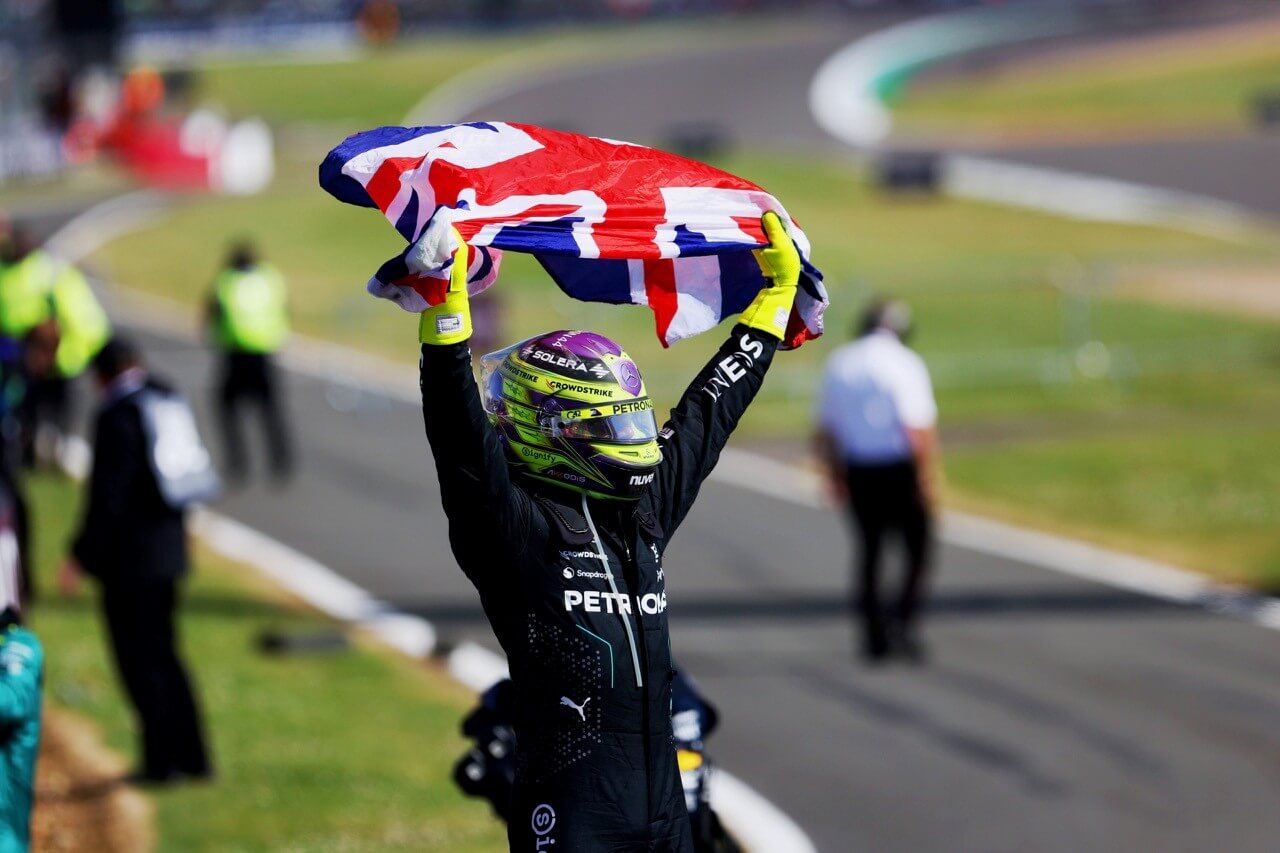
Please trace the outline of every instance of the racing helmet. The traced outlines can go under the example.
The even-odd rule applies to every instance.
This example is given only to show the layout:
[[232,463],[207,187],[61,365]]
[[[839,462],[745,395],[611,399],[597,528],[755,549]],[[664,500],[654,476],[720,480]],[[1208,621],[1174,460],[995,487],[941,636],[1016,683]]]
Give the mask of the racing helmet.
[[481,390],[484,407],[498,434],[509,462],[519,475],[586,493],[589,497],[626,500],[639,498],[652,481],[661,458],[654,407],[635,363],[614,341],[592,332],[561,330],[536,336],[481,357]]

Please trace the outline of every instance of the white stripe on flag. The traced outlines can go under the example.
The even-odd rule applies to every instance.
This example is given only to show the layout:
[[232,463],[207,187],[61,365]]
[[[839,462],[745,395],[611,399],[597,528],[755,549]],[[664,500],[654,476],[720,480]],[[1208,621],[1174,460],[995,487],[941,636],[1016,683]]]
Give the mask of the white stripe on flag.
[[631,259],[627,261],[630,295],[632,304],[639,305],[648,305],[648,297],[645,284],[644,261]]
[[700,333],[717,325],[721,319],[722,295],[719,257],[712,255],[674,259],[674,273],[677,296],[677,310],[668,328],[666,339],[672,342]]

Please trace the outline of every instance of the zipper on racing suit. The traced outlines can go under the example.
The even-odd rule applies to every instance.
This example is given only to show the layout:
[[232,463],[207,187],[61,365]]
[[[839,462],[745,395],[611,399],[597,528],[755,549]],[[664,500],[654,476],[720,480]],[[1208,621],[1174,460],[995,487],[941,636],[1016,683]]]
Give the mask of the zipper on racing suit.
[[[651,683],[647,688],[642,689],[641,719],[645,774],[646,815],[651,817],[653,813],[652,786],[654,772],[651,753],[650,706],[650,698],[649,691],[655,686]],[[641,582],[638,562],[634,558],[630,544],[637,535],[633,525],[629,530],[625,523],[620,539],[625,557],[623,566],[624,578],[638,601],[641,588]],[[647,641],[643,633],[643,622],[638,605],[636,619],[641,631],[640,654],[643,658],[644,671],[648,672],[648,662]]]
[[[620,615],[627,635],[634,667],[637,687],[641,692],[641,735],[644,758],[646,815],[651,816],[653,812],[652,790],[653,770],[651,753],[650,710],[649,691],[645,686],[642,673],[647,669],[647,647],[641,634],[641,646],[637,647],[631,620],[620,610]],[[619,539],[624,556],[624,578],[627,582],[630,595],[638,599],[640,583],[638,563],[633,558],[629,540],[632,530],[623,530]],[[601,538],[590,513],[585,494],[581,497],[583,514],[593,538],[596,550],[611,590],[617,596],[618,590]],[[643,633],[643,627],[640,611],[637,606],[636,621]],[[643,665],[641,659],[642,653],[644,657]]]
[[[600,537],[588,507],[586,493],[581,493],[581,503],[583,514],[593,538],[597,554],[611,591],[617,600],[619,595],[619,591]],[[644,682],[640,659],[637,649],[637,645],[631,621],[624,612],[620,610],[619,615],[622,620],[629,645],[635,673],[636,685],[639,689],[644,686]]]

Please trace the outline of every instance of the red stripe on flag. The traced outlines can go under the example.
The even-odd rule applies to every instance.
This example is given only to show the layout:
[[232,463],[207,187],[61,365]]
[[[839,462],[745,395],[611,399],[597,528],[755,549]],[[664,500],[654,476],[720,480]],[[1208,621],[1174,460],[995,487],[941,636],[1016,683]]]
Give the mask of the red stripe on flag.
[[671,259],[643,260],[644,284],[649,305],[655,314],[657,334],[664,347],[669,346],[667,335],[668,329],[678,309],[674,263]]
[[426,155],[415,157],[387,158],[378,168],[365,187],[367,193],[381,211],[386,212],[401,189],[401,176],[404,172],[418,167],[424,160]]
[[428,304],[433,306],[443,303],[447,294],[448,280],[414,275],[396,281],[395,284],[406,285],[410,287],[421,296]]
[[761,217],[757,216],[733,216],[732,219],[739,228],[752,239],[762,245],[769,243],[769,240],[763,229]]
[[553,222],[579,213],[582,209],[580,205],[544,203],[532,206],[517,213],[510,213],[497,217],[479,217],[459,219],[453,224],[463,238],[468,241],[484,228],[491,225],[509,225],[528,228],[536,228],[545,222]]

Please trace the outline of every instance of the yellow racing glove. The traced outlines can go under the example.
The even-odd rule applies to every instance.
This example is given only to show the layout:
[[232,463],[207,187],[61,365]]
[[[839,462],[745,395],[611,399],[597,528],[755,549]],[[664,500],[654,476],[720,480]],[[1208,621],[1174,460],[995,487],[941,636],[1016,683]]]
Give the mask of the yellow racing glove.
[[755,250],[754,254],[764,276],[772,282],[771,286],[762,289],[740,317],[742,323],[780,339],[784,339],[801,271],[801,258],[782,221],[776,213],[768,212],[762,218],[762,226],[771,243],[768,247]]
[[455,344],[468,340],[472,334],[472,329],[467,282],[470,254],[469,247],[455,228],[451,230],[457,245],[454,255],[445,299],[442,303],[430,307],[420,314],[419,329],[419,341],[426,344],[437,345]]

